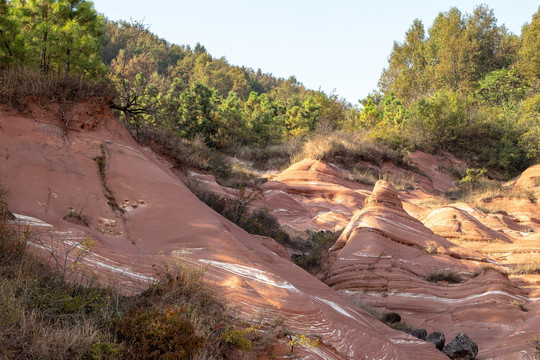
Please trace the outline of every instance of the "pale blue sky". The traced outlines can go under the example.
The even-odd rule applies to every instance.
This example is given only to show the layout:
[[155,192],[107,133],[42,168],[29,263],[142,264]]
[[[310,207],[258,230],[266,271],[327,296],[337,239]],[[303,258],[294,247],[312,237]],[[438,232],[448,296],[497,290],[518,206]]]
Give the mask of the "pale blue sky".
[[538,0],[456,1],[437,0],[379,1],[325,0],[275,0],[262,2],[254,0],[153,0],[132,0],[128,2],[117,0],[94,0],[95,8],[111,20],[140,20],[149,25],[152,32],[172,43],[194,45],[199,42],[215,57],[225,57],[232,65],[242,65],[286,78],[293,75],[308,88],[321,89],[328,93],[333,91],[353,104],[376,88],[382,70],[386,65],[394,41],[402,41],[405,33],[415,18],[421,19],[427,31],[438,13],[456,5],[463,13],[471,13],[476,5],[483,3],[493,9],[499,24],[505,24],[510,32],[520,35],[523,23],[530,22],[539,5]]

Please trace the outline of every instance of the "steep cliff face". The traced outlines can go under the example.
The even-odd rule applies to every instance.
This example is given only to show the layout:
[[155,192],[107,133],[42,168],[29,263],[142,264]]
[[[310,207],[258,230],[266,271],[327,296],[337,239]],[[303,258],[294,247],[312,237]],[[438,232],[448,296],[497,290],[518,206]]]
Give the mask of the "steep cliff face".
[[[83,265],[105,281],[115,284],[127,294],[142,291],[155,277],[152,265],[179,262],[206,268],[205,280],[216,293],[233,306],[238,306],[238,314],[251,320],[261,314],[271,320],[281,316],[292,331],[321,338],[321,346],[296,350],[303,359],[445,359],[443,355],[431,345],[386,327],[335,291],[289,261],[272,241],[251,236],[204,205],[182,184],[170,169],[170,165],[148,150],[138,146],[108,110],[106,99],[89,99],[62,112],[38,99],[33,99],[24,115],[5,108],[0,112],[0,174],[3,186],[9,190],[8,201],[18,223],[30,226],[41,240],[33,246],[45,256],[51,251],[64,255],[65,246],[92,240],[94,244],[89,255],[83,259]],[[363,195],[350,195],[351,201],[359,201]]]

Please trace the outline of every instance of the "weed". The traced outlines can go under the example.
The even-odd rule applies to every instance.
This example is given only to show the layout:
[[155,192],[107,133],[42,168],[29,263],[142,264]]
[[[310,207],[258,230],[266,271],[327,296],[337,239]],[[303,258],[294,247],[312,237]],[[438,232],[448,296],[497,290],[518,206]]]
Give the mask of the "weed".
[[510,303],[513,305],[517,307],[522,311],[525,312],[529,312],[530,310],[531,309],[527,308],[524,302],[521,302],[514,300]]
[[309,349],[311,348],[320,346],[320,342],[319,339],[317,339],[307,336],[304,334],[300,334],[298,335],[289,335],[290,340],[288,343],[289,346],[291,346],[290,354],[294,354],[294,347],[297,346],[303,347]]
[[129,345],[127,355],[133,358],[146,359],[191,359],[206,343],[204,337],[196,335],[194,326],[186,316],[186,310],[177,306],[169,305],[163,308],[156,306],[148,308],[136,308],[127,313],[116,325],[119,340],[124,341]]
[[438,246],[434,243],[428,243],[428,244],[425,249],[426,252],[430,254],[437,254],[438,252]]
[[33,241],[37,244],[44,250],[48,252],[53,260],[55,268],[59,275],[62,283],[68,281],[80,265],[82,260],[89,254],[94,242],[88,238],[78,242],[67,239],[69,234],[65,234],[66,238],[62,238],[57,235],[51,233],[47,236],[35,237]]
[[70,208],[67,214],[62,218],[65,220],[72,223],[80,225],[87,226],[89,225],[88,218],[87,216],[83,214],[82,210],[78,211],[77,211],[72,208]]

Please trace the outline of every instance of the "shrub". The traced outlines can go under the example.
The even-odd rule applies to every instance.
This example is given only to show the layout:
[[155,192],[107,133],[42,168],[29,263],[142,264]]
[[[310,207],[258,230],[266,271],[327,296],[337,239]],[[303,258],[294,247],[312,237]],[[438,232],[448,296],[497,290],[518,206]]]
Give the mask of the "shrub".
[[537,359],[540,359],[540,337],[534,337],[529,340],[529,344],[535,348],[536,354],[535,354]]
[[126,314],[117,324],[117,332],[120,340],[129,343],[128,355],[135,359],[190,359],[205,345],[205,341],[203,337],[195,335],[195,328],[187,318],[185,313],[182,309],[170,305],[162,309],[155,307],[148,309],[135,308]]
[[186,184],[191,191],[202,201],[214,210],[229,220],[233,222],[251,234],[271,237],[279,243],[283,244],[290,243],[290,237],[281,227],[276,217],[271,214],[267,208],[253,208],[254,203],[260,195],[260,192],[248,192],[244,189],[239,189],[235,198],[226,198],[213,193],[201,187],[199,183],[191,181]]
[[451,283],[459,283],[463,282],[463,279],[455,272],[447,269],[444,269],[440,270],[435,270],[431,272],[426,276],[426,280],[430,282],[434,282],[445,281]]
[[326,231],[310,232],[308,229],[308,239],[302,247],[302,255],[295,255],[292,259],[297,265],[308,271],[320,271],[324,263],[323,252],[332,246],[337,240],[341,234],[341,231],[336,232]]
[[[87,280],[86,284],[63,281],[63,276],[37,258],[24,251],[29,237],[38,235],[27,231],[14,231],[4,217],[0,217],[0,319],[0,353],[7,359],[15,358],[23,360],[38,359],[159,359],[223,358],[232,349],[245,350],[244,343],[237,341],[224,346],[223,330],[244,324],[230,314],[224,304],[213,296],[201,280],[205,269],[191,269],[182,265],[157,269],[161,280],[139,295],[125,297],[112,290],[95,286],[92,277],[77,276],[78,281]],[[255,337],[252,341],[254,349],[266,348],[275,337]],[[5,203],[4,197],[0,193],[0,203]]]

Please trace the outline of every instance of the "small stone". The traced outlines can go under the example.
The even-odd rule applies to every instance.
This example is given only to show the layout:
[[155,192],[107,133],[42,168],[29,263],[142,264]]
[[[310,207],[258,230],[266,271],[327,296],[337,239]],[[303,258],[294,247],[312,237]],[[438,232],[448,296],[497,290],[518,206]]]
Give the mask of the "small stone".
[[412,330],[411,335],[422,340],[426,340],[427,333],[426,329],[422,328],[420,329]]
[[401,320],[401,318],[399,314],[393,312],[385,315],[384,320],[385,323],[390,324],[395,323],[399,323]]
[[443,347],[443,351],[448,357],[452,359],[467,360],[474,360],[478,353],[478,347],[476,343],[470,339],[467,335],[462,332],[457,335],[450,343]]
[[437,349],[442,351],[443,348],[445,344],[445,335],[441,332],[436,331],[431,333],[427,336],[425,340],[433,344],[434,344]]

